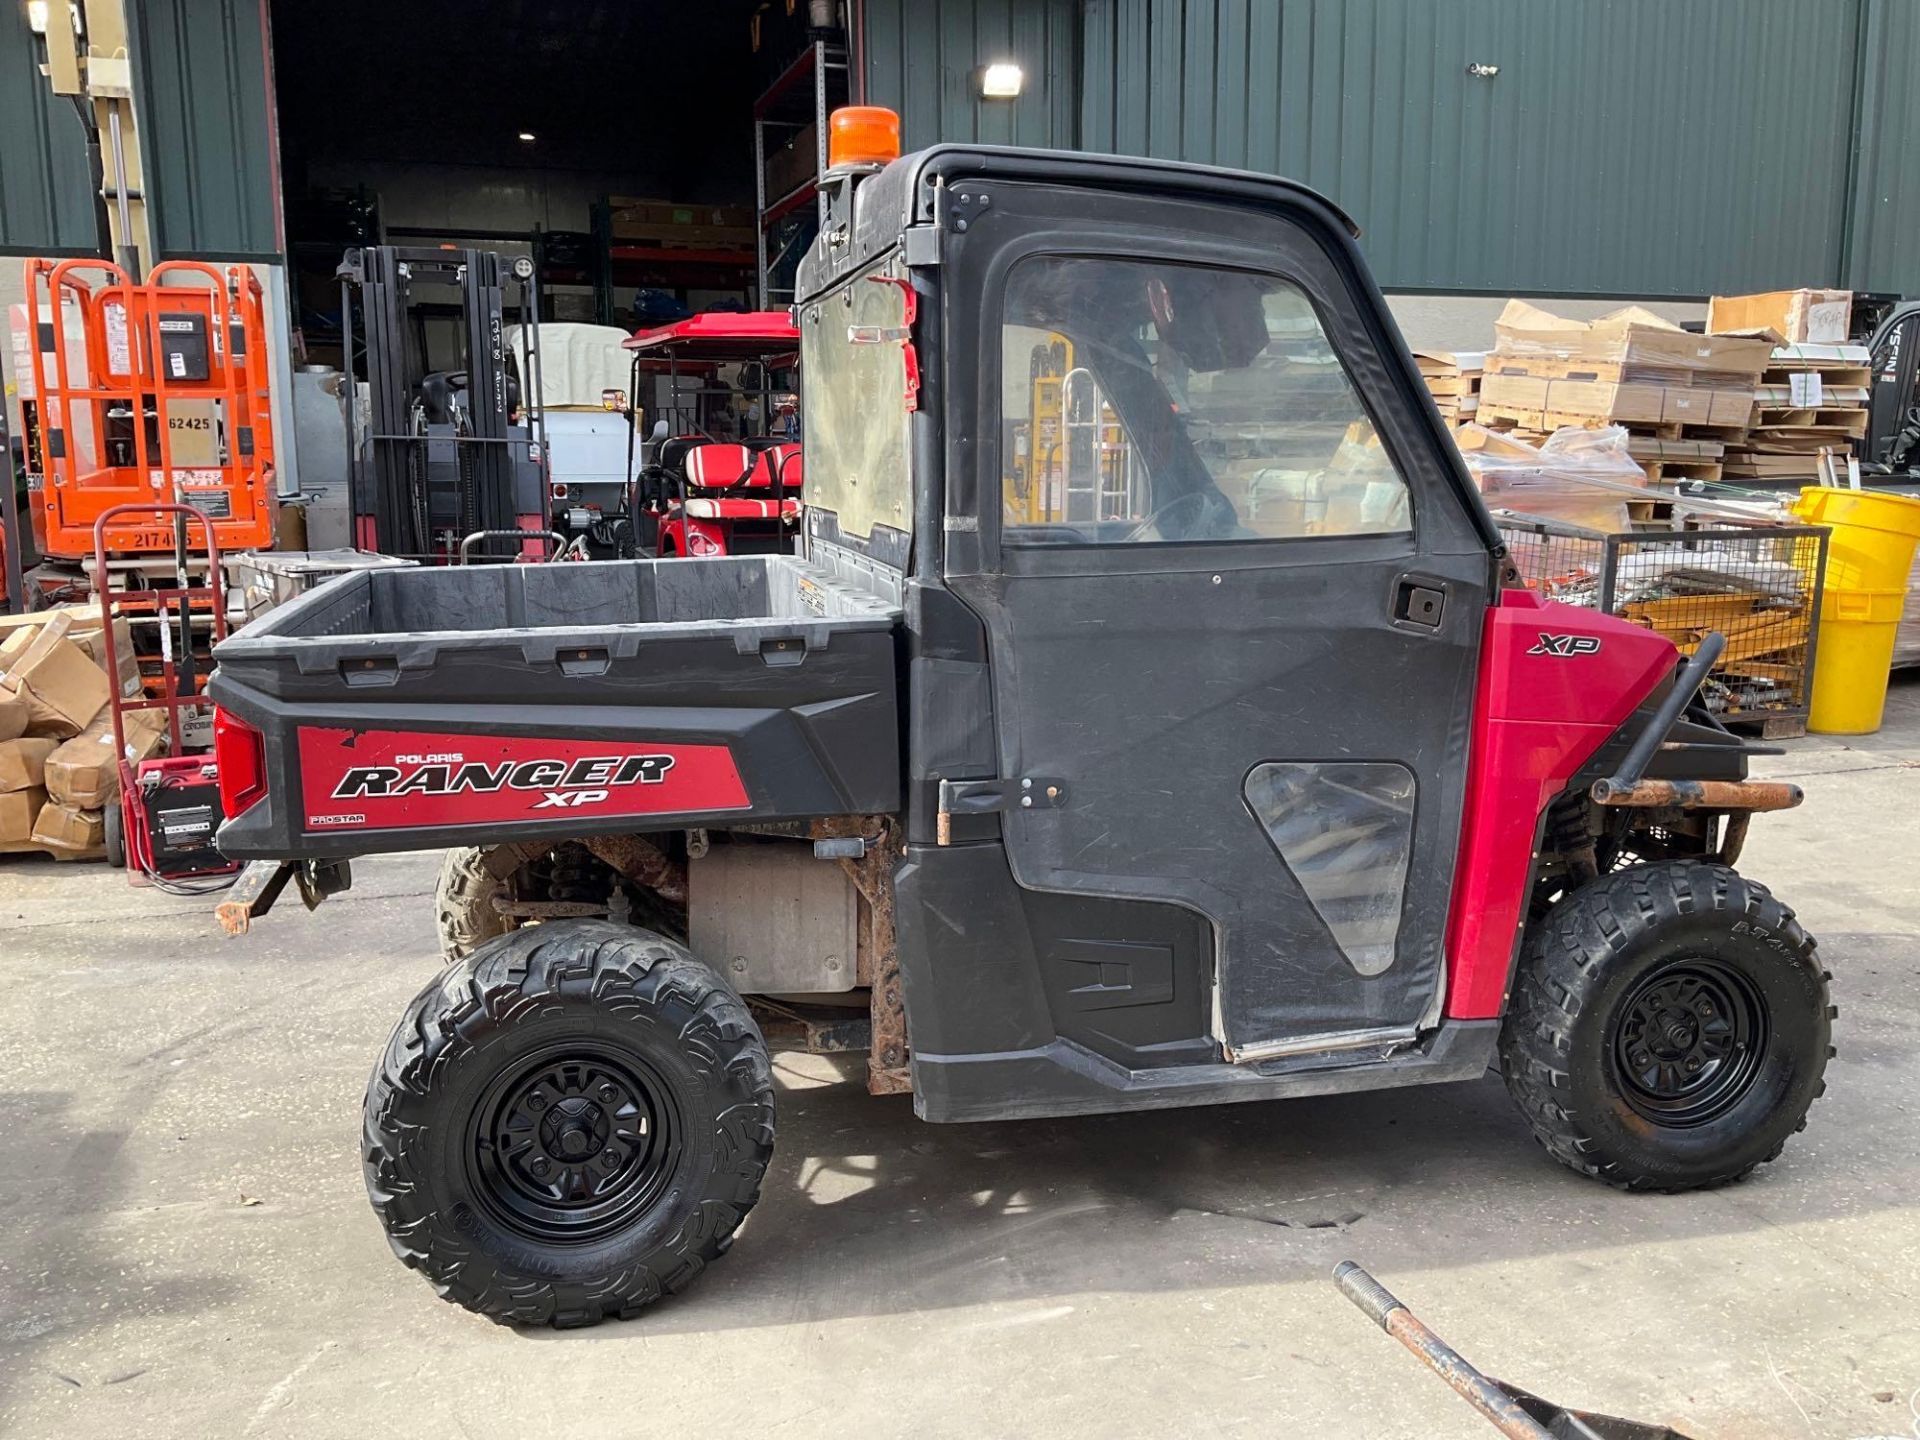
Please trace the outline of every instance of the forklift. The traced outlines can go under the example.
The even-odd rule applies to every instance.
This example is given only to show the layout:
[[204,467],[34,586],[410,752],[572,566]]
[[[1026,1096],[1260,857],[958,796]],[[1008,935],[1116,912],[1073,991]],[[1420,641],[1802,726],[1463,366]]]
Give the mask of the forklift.
[[[448,564],[473,559],[545,559],[549,546],[549,507],[545,438],[539,398],[539,304],[532,262],[521,256],[507,264],[497,252],[456,248],[372,246],[347,250],[338,268],[345,363],[352,370],[358,336],[363,344],[365,404],[351,401],[348,432],[352,534],[357,548],[419,563]],[[436,290],[457,292],[454,364],[435,367],[428,321]],[[503,316],[509,280],[514,284],[530,377],[523,387],[508,354]]]
[[1873,476],[1920,482],[1920,299],[1896,302],[1879,321],[1867,343],[1872,371],[1868,434],[1862,445],[1862,467]]
[[[353,857],[407,849],[446,852],[437,906],[448,965],[405,1008],[367,1087],[359,1151],[370,1198],[396,1255],[445,1298],[506,1324],[576,1326],[637,1313],[717,1263],[760,1195],[779,1125],[769,1049],[866,1050],[865,1087],[938,1124],[1086,1115],[1482,1080],[1493,1065],[1545,1153],[1585,1177],[1630,1191],[1680,1192],[1730,1184],[1783,1153],[1824,1088],[1834,1014],[1817,945],[1783,901],[1737,868],[1752,817],[1799,804],[1798,786],[1749,777],[1750,748],[1710,714],[1700,691],[1726,640],[1707,633],[1687,656],[1661,633],[1526,590],[1365,265],[1350,220],[1312,190],[1279,178],[1160,160],[964,145],[899,155],[897,118],[859,106],[833,114],[826,222],[800,268],[796,309],[811,465],[800,552],[514,567],[489,586],[431,567],[350,574],[270,614],[222,644],[213,680],[225,855],[250,862],[218,918],[240,934],[293,882],[309,903],[348,884]],[[1112,495],[1031,509],[1002,461],[1030,394],[1032,345],[1065,341],[1116,419]],[[1311,504],[1274,500],[1275,468],[1323,474]]]

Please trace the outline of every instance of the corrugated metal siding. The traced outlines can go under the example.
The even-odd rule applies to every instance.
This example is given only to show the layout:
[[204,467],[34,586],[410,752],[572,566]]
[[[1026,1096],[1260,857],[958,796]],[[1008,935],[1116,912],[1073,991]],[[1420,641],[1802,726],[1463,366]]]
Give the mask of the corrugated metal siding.
[[1862,27],[1860,86],[1861,140],[1849,236],[1847,280],[1854,289],[1920,294],[1920,164],[1916,164],[1913,147],[1920,134],[1920,9],[1910,0],[1869,0]]
[[155,251],[161,256],[273,257],[281,250],[264,0],[143,0],[127,6],[132,32],[136,97]]
[[[1078,55],[1080,24],[1078,0],[865,0],[864,66],[868,101],[896,109],[902,116],[903,142],[911,149],[944,140],[1074,149],[1079,143]],[[978,94],[978,71],[986,62],[1013,59],[1025,69],[1024,93],[1016,100],[982,100]]]
[[69,98],[54,96],[38,70],[38,43],[27,26],[23,3],[0,3],[0,254],[98,253],[98,235],[84,127]]
[[[1843,267],[1860,0],[1429,0],[1086,0],[1081,142],[1085,147],[1243,166],[1303,179],[1349,210],[1367,231],[1363,244],[1384,284],[1401,288],[1690,295],[1838,281]],[[1891,187],[1911,121],[1887,126],[1885,177]],[[1912,105],[1912,51],[1896,64]],[[1900,180],[1912,204],[1920,187],[1910,165]],[[1500,67],[1491,79],[1466,74],[1473,62]]]

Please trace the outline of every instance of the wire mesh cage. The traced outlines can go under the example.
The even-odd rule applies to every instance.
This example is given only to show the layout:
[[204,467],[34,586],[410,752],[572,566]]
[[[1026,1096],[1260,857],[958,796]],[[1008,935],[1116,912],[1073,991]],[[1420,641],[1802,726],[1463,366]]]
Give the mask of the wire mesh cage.
[[1605,533],[1504,512],[1497,521],[1525,586],[1546,598],[1597,608],[1667,636],[1686,655],[1712,630],[1726,636],[1726,650],[1703,689],[1709,708],[1729,723],[1750,722],[1775,735],[1808,713],[1828,533],[1824,528],[1735,521],[1704,527],[1651,532]]

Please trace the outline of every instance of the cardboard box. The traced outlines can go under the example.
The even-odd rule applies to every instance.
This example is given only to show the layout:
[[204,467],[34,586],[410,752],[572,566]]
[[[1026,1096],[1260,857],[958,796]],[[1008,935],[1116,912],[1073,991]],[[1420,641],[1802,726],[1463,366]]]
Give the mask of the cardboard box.
[[24,734],[29,722],[29,706],[25,699],[5,692],[0,692],[0,741],[14,739]]
[[0,644],[0,691],[26,699],[29,708],[28,733],[66,738],[78,734],[99,714],[111,697],[108,678],[69,637],[72,619],[64,612],[55,610],[41,626],[16,630]]
[[46,762],[62,742],[51,738],[27,737],[0,742],[0,792],[37,788],[44,785]]
[[1662,385],[1640,382],[1613,383],[1589,380],[1566,380],[1493,372],[1484,377],[1479,393],[1483,411],[1527,411],[1630,423],[1689,423],[1720,426],[1742,426],[1749,421],[1753,391]]
[[0,643],[21,629],[37,629],[52,621],[55,616],[65,616],[70,629],[68,637],[78,643],[101,629],[101,613],[98,604],[77,602],[63,604],[44,610],[0,616]]
[[615,240],[673,244],[699,248],[732,248],[754,244],[753,213],[748,206],[703,206],[628,197],[609,197],[610,236]]
[[1847,340],[1851,321],[1852,292],[1843,290],[1800,289],[1730,297],[1711,297],[1706,327],[1709,333],[1771,331],[1786,344],[1841,344]]
[[698,225],[738,227],[751,227],[754,218],[752,207],[745,205],[701,205],[656,198],[620,196],[609,196],[607,202],[617,234],[622,223]]
[[818,164],[818,134],[816,124],[810,123],[793,135],[786,144],[770,149],[765,161],[765,184],[768,203],[776,202],[816,175]]
[[[117,616],[113,622],[113,644],[116,675],[109,675],[116,683],[115,688],[123,697],[137,694],[141,688],[138,660],[134,652],[130,624],[126,616]],[[96,615],[94,627],[83,630],[77,622],[70,637],[104,673],[108,671],[108,657],[103,628],[98,624]]]
[[[102,714],[80,735],[61,743],[45,764],[45,785],[54,801],[80,808],[100,808],[119,794],[119,772],[113,747],[113,733],[110,714]],[[123,722],[128,760],[135,764],[160,753],[167,741],[167,729],[163,713],[156,710],[132,710],[127,712]]]
[[1769,336],[1695,335],[1640,307],[1629,306],[1587,323],[1558,317],[1519,300],[1510,300],[1496,322],[1496,354],[1576,357],[1593,362],[1715,372],[1756,381],[1771,359],[1774,342]]
[[83,810],[57,803],[47,803],[41,809],[31,832],[32,841],[51,850],[85,852],[100,848],[104,840],[104,815],[98,810]]
[[47,801],[47,794],[43,789],[33,788],[23,790],[0,792],[0,845],[20,845],[30,841],[36,821]]

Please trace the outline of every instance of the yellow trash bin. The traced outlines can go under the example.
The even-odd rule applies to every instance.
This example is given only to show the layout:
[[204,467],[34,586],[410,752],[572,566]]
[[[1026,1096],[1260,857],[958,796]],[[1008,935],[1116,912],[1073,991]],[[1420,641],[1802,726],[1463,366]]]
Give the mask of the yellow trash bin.
[[1920,498],[1832,487],[1806,487],[1791,509],[1798,518],[1830,529],[1808,728],[1820,733],[1857,734],[1876,731],[1881,725],[1892,653],[1920,531]]

